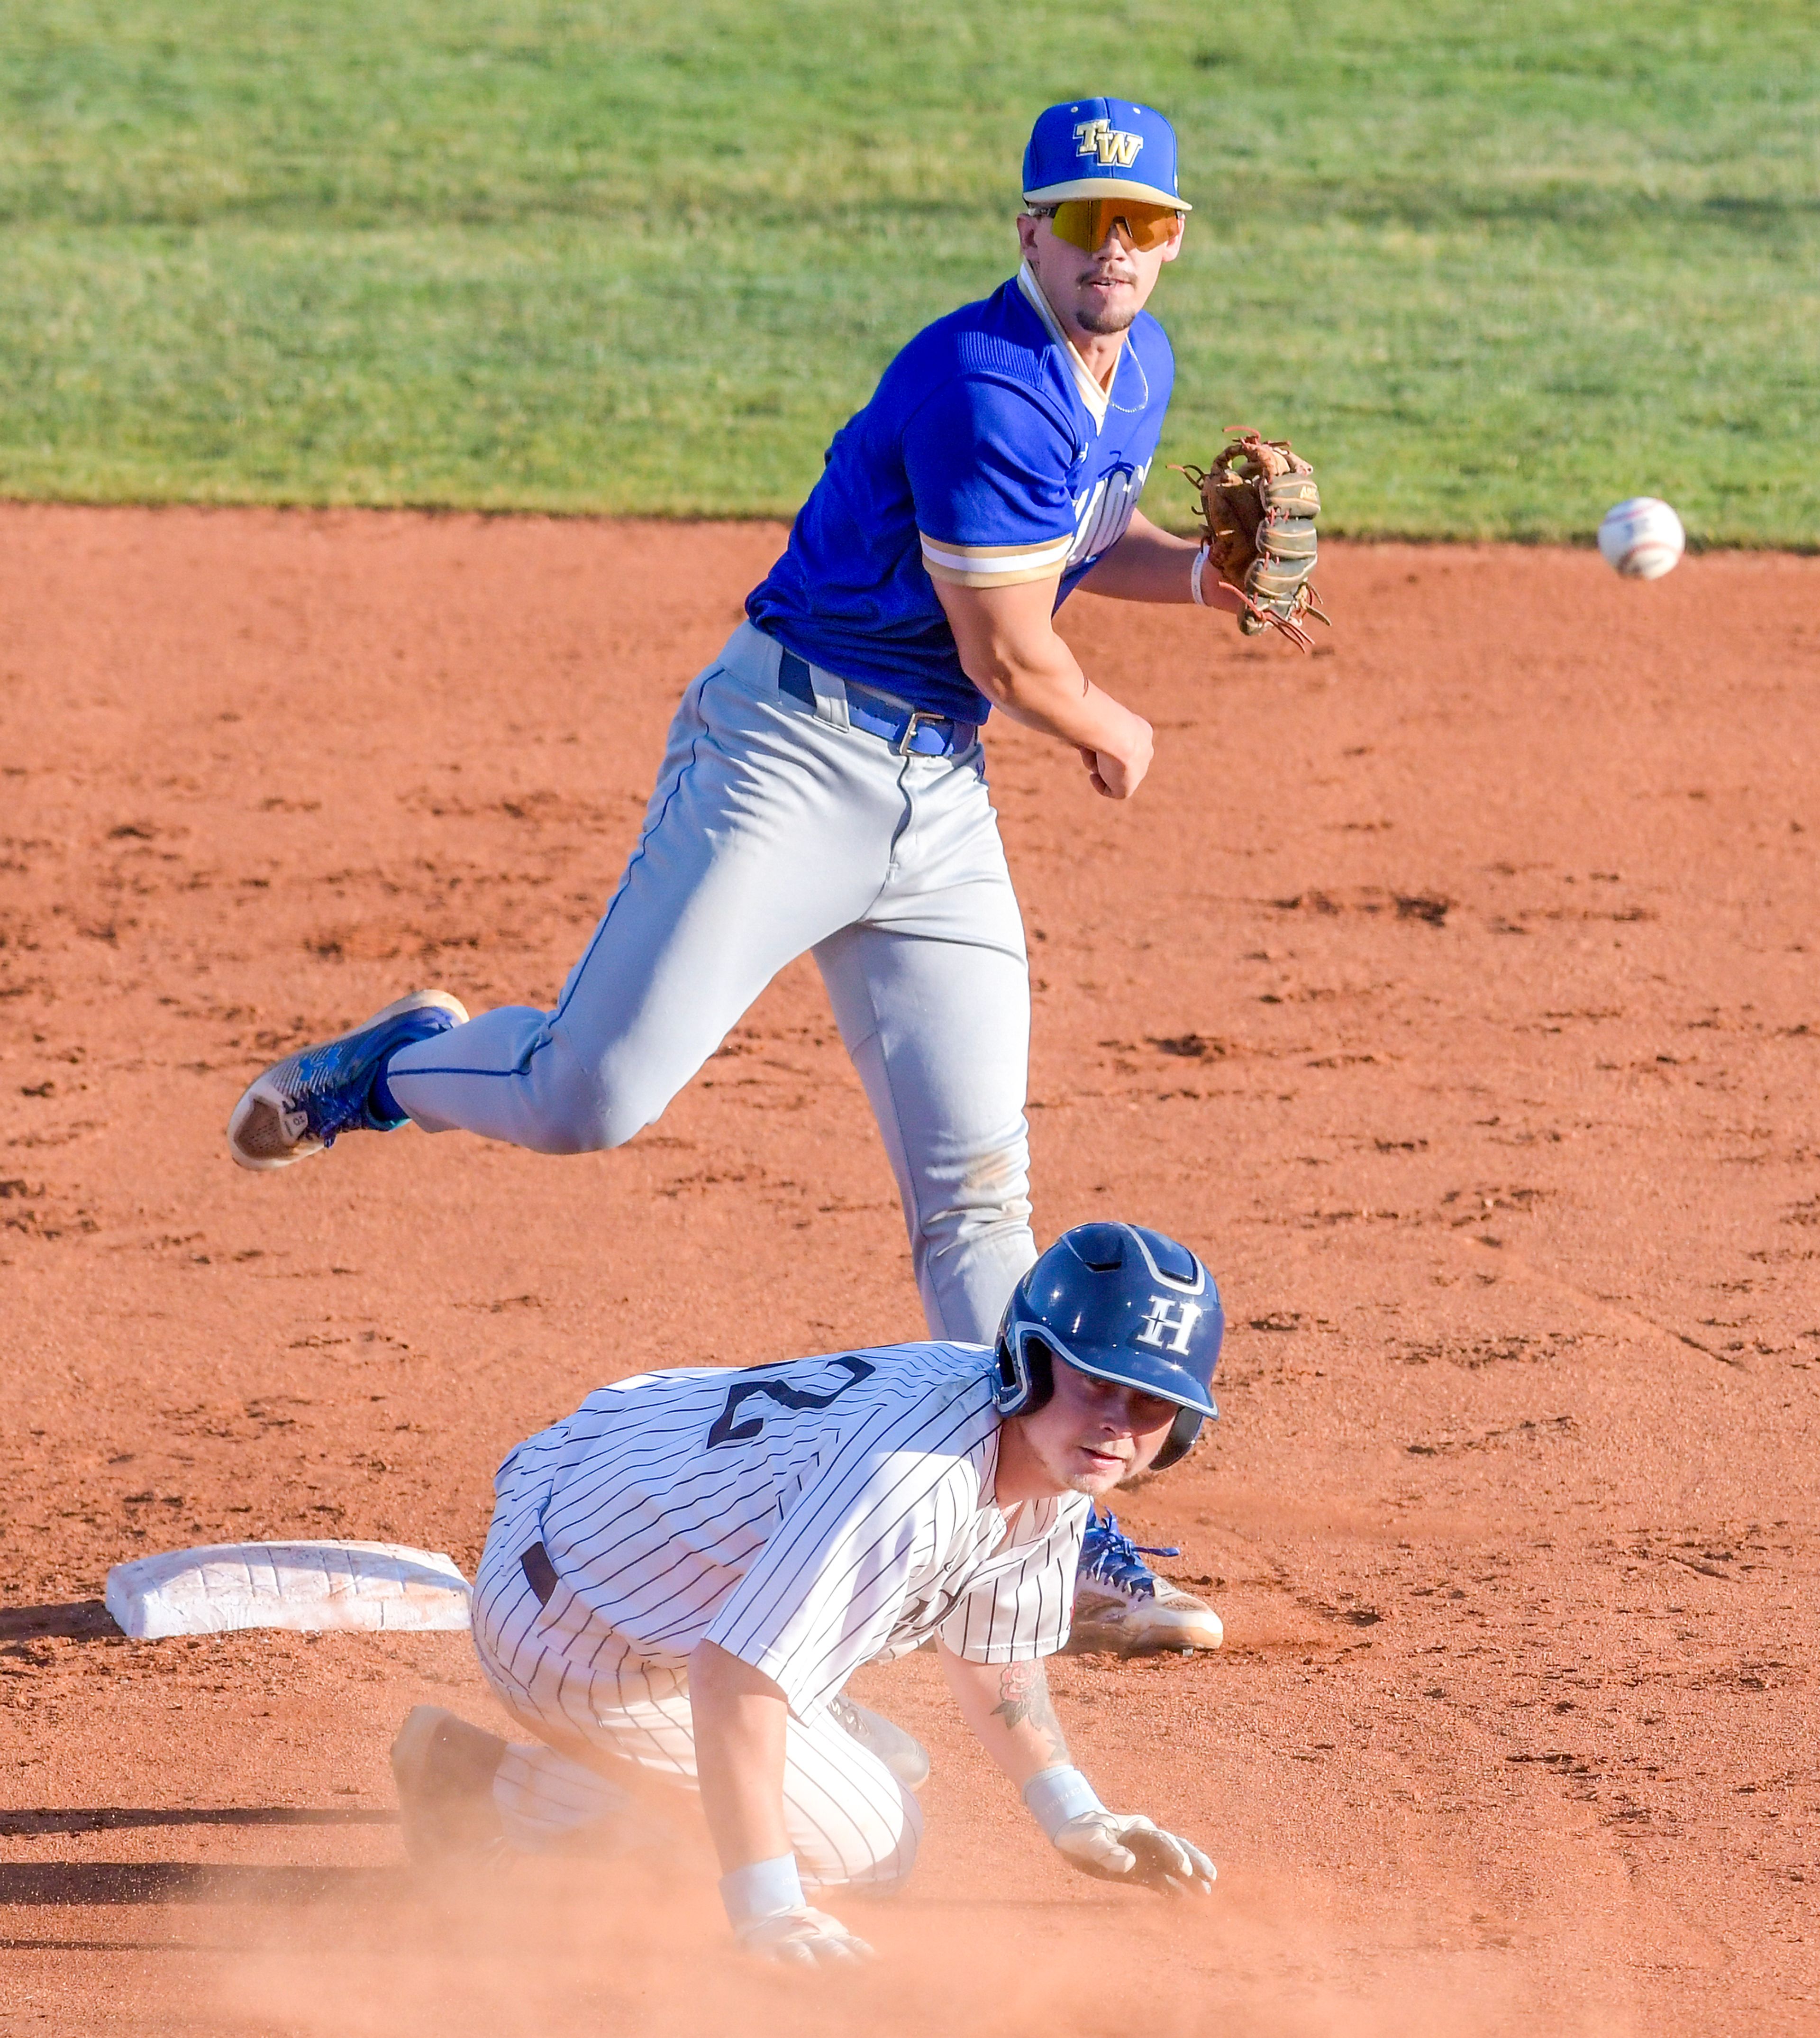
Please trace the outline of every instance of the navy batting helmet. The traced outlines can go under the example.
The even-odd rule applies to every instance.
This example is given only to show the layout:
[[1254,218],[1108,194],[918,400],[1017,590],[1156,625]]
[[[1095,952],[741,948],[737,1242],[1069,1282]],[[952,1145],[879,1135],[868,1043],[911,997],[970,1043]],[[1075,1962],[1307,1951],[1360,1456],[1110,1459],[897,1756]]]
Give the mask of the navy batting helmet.
[[1180,1411],[1151,1468],[1160,1470],[1186,1456],[1206,1419],[1218,1418],[1210,1388],[1224,1335],[1224,1313],[1217,1288],[1202,1263],[1189,1248],[1152,1229],[1123,1223],[1093,1222],[1071,1229],[1042,1255],[1015,1289],[1001,1322],[997,1342],[997,1405],[1005,1416],[1035,1412],[1053,1393],[1053,1358],[1059,1358],[1082,1373],[1175,1403]]

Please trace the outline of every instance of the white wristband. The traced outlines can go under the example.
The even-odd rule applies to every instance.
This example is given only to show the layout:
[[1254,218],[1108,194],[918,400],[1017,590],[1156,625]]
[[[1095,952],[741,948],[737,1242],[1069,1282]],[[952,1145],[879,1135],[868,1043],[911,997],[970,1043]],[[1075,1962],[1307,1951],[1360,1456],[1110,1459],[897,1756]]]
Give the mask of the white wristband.
[[1203,570],[1210,555],[1210,544],[1204,541],[1197,553],[1191,568],[1190,584],[1191,595],[1195,604],[1204,607],[1208,605],[1202,590]]
[[792,1854],[747,1865],[721,1877],[718,1885],[730,1922],[736,1928],[759,1919],[803,1907],[805,1901],[796,1863]]
[[1026,1782],[1021,1791],[1025,1804],[1052,1842],[1061,1828],[1081,1814],[1105,1809],[1083,1773],[1070,1765],[1055,1765],[1041,1771]]

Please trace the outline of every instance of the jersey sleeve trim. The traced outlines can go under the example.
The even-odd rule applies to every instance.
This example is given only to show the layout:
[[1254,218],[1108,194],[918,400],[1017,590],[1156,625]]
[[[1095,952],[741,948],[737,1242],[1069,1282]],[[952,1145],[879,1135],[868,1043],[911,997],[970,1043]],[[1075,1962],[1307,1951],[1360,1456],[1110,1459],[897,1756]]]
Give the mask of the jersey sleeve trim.
[[1034,544],[1008,546],[967,545],[944,542],[919,531],[923,563],[932,580],[972,588],[1007,586],[1059,578],[1074,541],[1074,532]]

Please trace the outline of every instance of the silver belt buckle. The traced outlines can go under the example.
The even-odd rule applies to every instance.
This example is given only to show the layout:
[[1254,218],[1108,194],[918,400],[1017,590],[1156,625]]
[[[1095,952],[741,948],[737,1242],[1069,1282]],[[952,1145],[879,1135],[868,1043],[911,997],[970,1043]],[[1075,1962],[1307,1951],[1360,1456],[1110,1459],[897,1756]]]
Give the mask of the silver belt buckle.
[[894,753],[901,756],[910,754],[910,747],[919,723],[945,724],[951,721],[950,718],[925,710],[912,710],[899,737],[892,746]]

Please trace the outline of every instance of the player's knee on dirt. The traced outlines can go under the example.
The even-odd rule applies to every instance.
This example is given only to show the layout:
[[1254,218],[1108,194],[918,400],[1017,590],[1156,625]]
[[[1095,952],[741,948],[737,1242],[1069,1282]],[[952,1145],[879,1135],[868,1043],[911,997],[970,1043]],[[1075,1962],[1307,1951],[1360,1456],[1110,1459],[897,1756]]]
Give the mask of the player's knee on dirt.
[[827,1816],[829,1809],[792,1804],[788,1808],[793,1845],[804,1885],[880,1899],[897,1894],[909,1879],[916,1861],[922,1832],[922,1813],[915,1798],[881,1769],[896,1802],[882,1789],[868,1789],[861,1803],[849,1797],[840,1805],[838,1816]]

